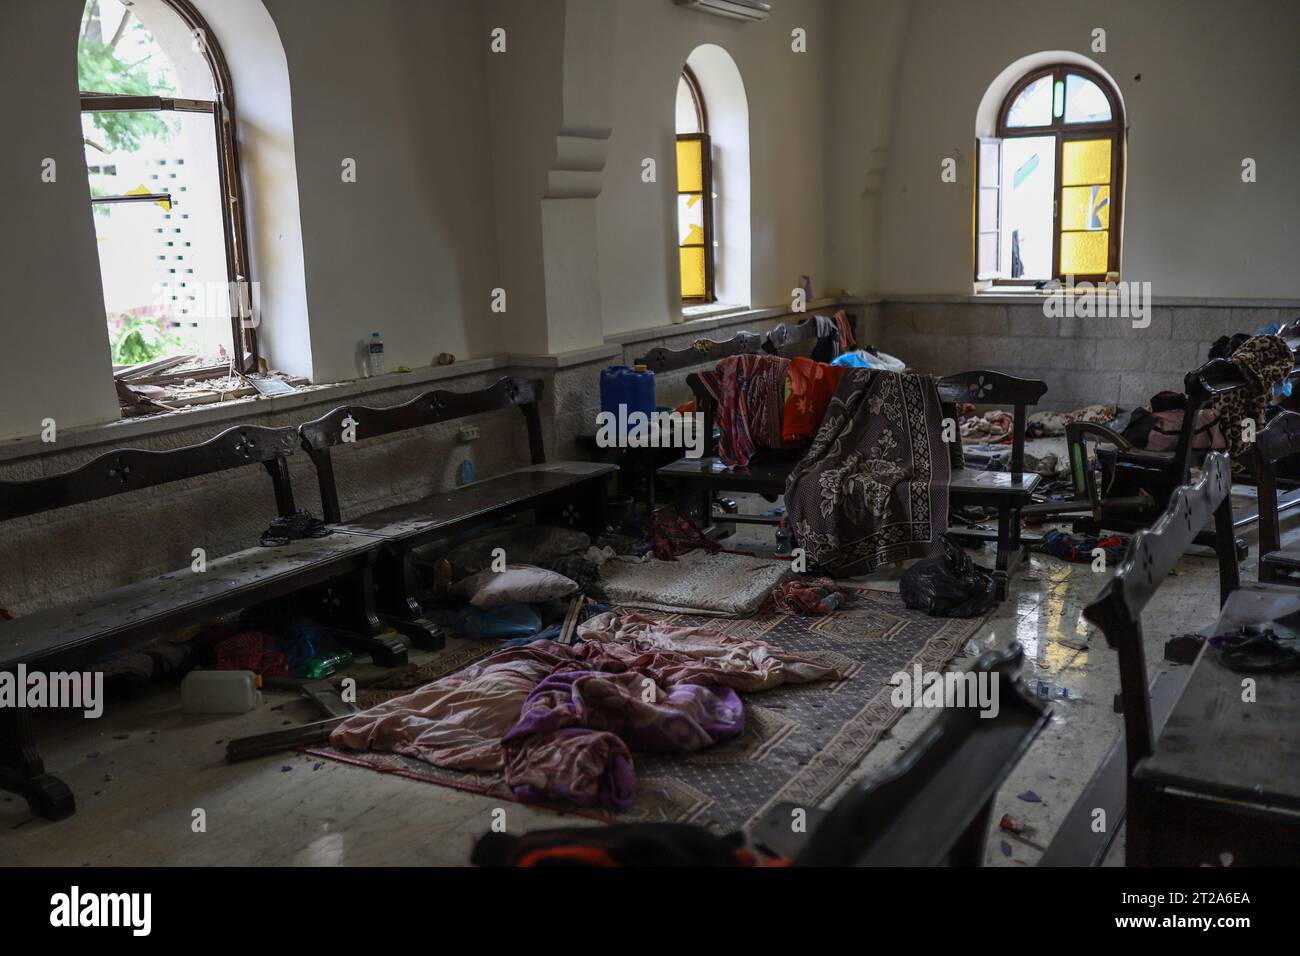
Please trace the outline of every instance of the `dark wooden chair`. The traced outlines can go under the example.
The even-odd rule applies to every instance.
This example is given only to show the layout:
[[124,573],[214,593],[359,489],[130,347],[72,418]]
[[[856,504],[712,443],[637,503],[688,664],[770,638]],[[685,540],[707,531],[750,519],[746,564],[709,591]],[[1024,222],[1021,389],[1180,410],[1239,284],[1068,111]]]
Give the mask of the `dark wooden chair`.
[[1253,462],[1258,494],[1259,534],[1258,557],[1258,581],[1268,583],[1287,583],[1300,584],[1300,579],[1292,576],[1300,572],[1300,548],[1282,549],[1277,468],[1278,463],[1300,452],[1300,412],[1287,411],[1277,414],[1257,436],[1253,449]]
[[[1127,816],[1127,860],[1130,865],[1251,865],[1293,863],[1300,858],[1300,764],[1300,684],[1293,674],[1260,673],[1247,675],[1224,666],[1215,648],[1203,646],[1161,728],[1148,691],[1142,615],[1158,588],[1206,524],[1213,518],[1219,564],[1221,613],[1209,634],[1223,634],[1246,625],[1295,635],[1288,622],[1300,614],[1300,590],[1267,584],[1240,586],[1233,534],[1230,463],[1224,452],[1208,454],[1197,481],[1175,490],[1163,515],[1150,528],[1137,533],[1115,575],[1083,612],[1118,653],[1124,728],[1123,746],[1112,752],[1125,769],[1123,791],[1109,799],[1091,783],[1044,857],[1058,863],[1099,861],[1096,851],[1072,861],[1066,845],[1094,845],[1098,839],[1083,832],[1099,807],[1107,812],[1107,843]],[[1246,676],[1253,682],[1253,694],[1243,693]],[[1093,782],[1106,775],[1103,764]]]
[[[997,600],[1005,599],[1009,580],[1026,554],[1020,528],[1021,514],[1041,480],[1041,475],[1024,471],[1024,453],[1028,406],[1035,405],[1048,390],[1043,381],[1015,377],[991,370],[978,370],[942,377],[937,384],[946,415],[956,421],[956,406],[964,403],[1009,407],[1013,410],[1012,448],[1007,471],[983,471],[954,466],[950,486],[950,508],[967,506],[995,509],[998,515],[994,576]],[[952,534],[964,540],[985,541],[987,536],[971,529],[954,528]]]
[[[734,525],[743,523],[773,525],[781,519],[736,514],[734,503],[719,497],[722,492],[751,492],[774,498],[784,492],[785,478],[802,456],[802,451],[764,451],[748,467],[723,469],[717,457],[718,431],[716,421],[717,405],[697,374],[691,374],[686,380],[703,421],[706,446],[702,457],[694,460],[675,453],[667,463],[658,463],[656,478],[671,488],[677,511],[693,518],[712,536],[726,536]],[[742,332],[723,343],[701,338],[686,349],[655,348],[641,360],[653,372],[677,371],[741,354],[775,354],[789,358],[806,350],[806,343],[818,340],[816,318],[808,317],[792,325],[783,323],[764,334]],[[857,335],[858,316],[848,313],[849,326]],[[714,503],[721,505],[715,520]],[[658,500],[657,489],[651,504]]]
[[[542,521],[578,527],[595,535],[603,531],[605,488],[614,465],[591,462],[546,461],[539,405],[543,381],[505,377],[490,387],[472,392],[429,391],[401,405],[383,408],[354,405],[344,406],[299,427],[302,445],[315,464],[325,519],[336,531],[384,541],[379,570],[378,606],[384,621],[425,648],[438,649],[446,643],[440,629],[426,619],[418,599],[411,551],[478,525],[532,509]],[[473,415],[517,407],[525,421],[531,466],[344,520],[334,474],[333,455],[338,448],[395,433],[440,424]]]
[[[372,564],[381,543],[375,538],[336,535],[293,541],[279,548],[258,547],[208,559],[203,573],[187,568],[140,581],[65,605],[53,607],[0,624],[0,671],[16,673],[21,666],[31,671],[91,670],[105,657],[175,629],[286,596],[323,582],[351,578]],[[0,481],[0,522],[177,481],[261,463],[270,474],[276,503],[266,508],[267,517],[292,515],[295,506],[285,458],[295,450],[295,429],[235,426],[202,443],[167,451],[121,449],[107,452],[71,472],[27,481]],[[74,796],[64,783],[46,772],[36,748],[28,709],[0,707],[0,788],[21,794],[37,814],[55,820],[75,812]]]
[[[1043,702],[1028,693],[1015,676],[1024,656],[1020,644],[1012,644],[1006,651],[985,653],[972,670],[997,682],[998,714],[989,718],[973,707],[945,707],[897,762],[860,783],[827,811],[782,802],[766,813],[751,834],[755,841],[778,855],[792,857],[796,866],[885,866],[982,865],[996,793],[1052,715]],[[799,810],[806,814],[806,835],[795,832],[791,824]]]
[[[1104,531],[1131,532],[1148,527],[1165,512],[1171,494],[1188,480],[1191,469],[1205,453],[1194,448],[1197,416],[1216,396],[1239,388],[1245,383],[1238,368],[1225,359],[1215,359],[1188,373],[1184,379],[1185,407],[1182,426],[1175,448],[1170,451],[1152,451],[1136,447],[1123,436],[1100,423],[1075,422],[1067,425],[1066,434],[1074,492],[1070,499],[1034,505],[1026,510],[1026,515],[1041,519],[1071,520],[1074,531],[1097,535]],[[1201,533],[1196,543],[1213,548],[1215,541],[1210,531]],[[1239,541],[1236,545],[1239,557],[1245,557],[1245,543]],[[1239,529],[1250,521],[1235,521]]]

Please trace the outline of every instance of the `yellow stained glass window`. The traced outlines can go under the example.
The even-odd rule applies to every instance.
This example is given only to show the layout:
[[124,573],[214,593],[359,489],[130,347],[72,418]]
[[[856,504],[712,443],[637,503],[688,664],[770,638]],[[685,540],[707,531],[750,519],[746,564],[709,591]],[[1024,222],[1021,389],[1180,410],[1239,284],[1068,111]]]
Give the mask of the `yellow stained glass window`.
[[1101,184],[1109,184],[1111,177],[1111,164],[1112,142],[1110,138],[1106,139],[1067,141],[1062,144],[1062,186]]
[[1110,187],[1106,185],[1065,187],[1062,191],[1062,229],[1070,231],[1077,230],[1103,230],[1109,228],[1110,196]]
[[703,190],[702,142],[698,140],[677,140],[677,168],[679,192],[699,192]]
[[1092,231],[1066,232],[1061,233],[1061,274],[1066,275],[1105,274],[1108,270],[1109,231],[1104,230]]
[[680,258],[681,292],[683,298],[701,298],[707,294],[705,259],[705,248],[701,246],[687,246],[679,248]]

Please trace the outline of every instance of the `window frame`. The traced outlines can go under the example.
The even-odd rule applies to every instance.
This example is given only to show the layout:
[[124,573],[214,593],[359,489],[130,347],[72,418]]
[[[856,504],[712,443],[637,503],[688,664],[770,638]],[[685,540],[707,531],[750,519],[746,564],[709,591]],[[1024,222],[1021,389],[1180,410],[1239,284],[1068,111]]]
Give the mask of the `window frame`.
[[[80,90],[80,112],[176,112],[209,113],[213,116],[219,189],[224,199],[222,213],[223,235],[228,281],[233,289],[240,282],[248,291],[248,302],[251,313],[253,277],[249,258],[244,193],[239,152],[233,86],[228,65],[210,26],[189,0],[161,0],[188,26],[191,36],[198,30],[203,38],[201,54],[211,71],[215,98],[211,101],[169,97],[110,94]],[[257,331],[249,315],[245,316],[240,308],[231,315],[231,339],[232,361],[237,372],[252,374],[261,370]],[[142,195],[91,197],[91,204],[171,200],[170,192]]]
[[[697,76],[688,64],[683,67],[681,74],[689,89],[696,111],[699,133],[676,134],[675,143],[686,141],[699,141],[701,154],[701,196],[704,207],[702,212],[704,238],[705,292],[704,296],[680,296],[683,305],[711,304],[716,302],[716,266],[713,205],[714,182],[711,139],[709,134],[707,106]],[[680,293],[681,281],[680,250],[688,247],[680,242],[675,245],[679,252],[678,259],[679,268],[678,285]],[[697,194],[678,190],[676,196]]]
[[[1061,219],[1063,200],[1062,165],[1064,143],[1069,141],[1099,139],[1108,136],[1111,140],[1111,165],[1107,265],[1106,272],[1073,275],[1076,281],[1101,281],[1111,272],[1120,273],[1121,264],[1126,120],[1117,94],[1110,82],[1095,70],[1078,64],[1058,63],[1033,69],[1022,76],[1012,86],[999,106],[993,139],[1000,142],[1013,138],[1053,136],[1055,144],[1052,227],[1053,231],[1052,274],[1045,279],[1016,279],[1005,277],[991,280],[979,278],[978,239],[981,234],[979,218],[980,143],[989,141],[989,137],[976,138],[976,173],[974,179],[974,237],[973,273],[976,282],[991,282],[998,286],[1033,286],[1041,282],[1065,279],[1061,269]],[[1065,84],[1067,74],[1076,74],[1094,83],[1107,99],[1111,110],[1111,120],[1086,123],[1066,123],[1064,108],[1060,117],[1053,115],[1048,125],[1010,127],[1006,123],[1012,106],[1023,91],[1034,81],[1050,75],[1054,89],[1056,81]],[[999,196],[999,231],[1002,227],[1001,196]]]

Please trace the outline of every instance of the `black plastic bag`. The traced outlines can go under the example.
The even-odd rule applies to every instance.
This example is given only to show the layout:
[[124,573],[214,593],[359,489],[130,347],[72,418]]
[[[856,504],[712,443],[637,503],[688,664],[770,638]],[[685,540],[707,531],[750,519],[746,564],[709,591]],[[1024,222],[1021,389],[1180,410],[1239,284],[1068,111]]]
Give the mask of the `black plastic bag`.
[[901,579],[900,592],[906,607],[939,617],[971,617],[986,613],[994,603],[995,588],[992,574],[976,564],[955,539],[947,535],[941,537],[945,553],[943,558],[922,559],[906,570]]

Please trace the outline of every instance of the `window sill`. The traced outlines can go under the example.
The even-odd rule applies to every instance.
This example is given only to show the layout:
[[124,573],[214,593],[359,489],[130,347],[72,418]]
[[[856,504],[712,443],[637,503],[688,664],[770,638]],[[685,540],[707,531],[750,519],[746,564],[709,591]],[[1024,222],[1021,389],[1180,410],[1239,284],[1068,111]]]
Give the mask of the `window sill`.
[[747,311],[747,306],[722,303],[711,303],[699,305],[686,306],[681,309],[682,322],[703,318],[710,318],[723,316],[740,312]]
[[507,367],[510,359],[505,355],[457,362],[448,366],[432,366],[411,371],[336,383],[297,386],[293,392],[271,396],[251,395],[210,404],[191,405],[175,411],[127,418],[111,422],[58,429],[58,442],[44,443],[37,434],[0,440],[0,464],[9,462],[91,448],[125,447],[153,436],[197,428],[231,426],[244,422],[259,424],[262,417],[317,406],[316,410],[304,413],[302,421],[370,393],[393,390]]

